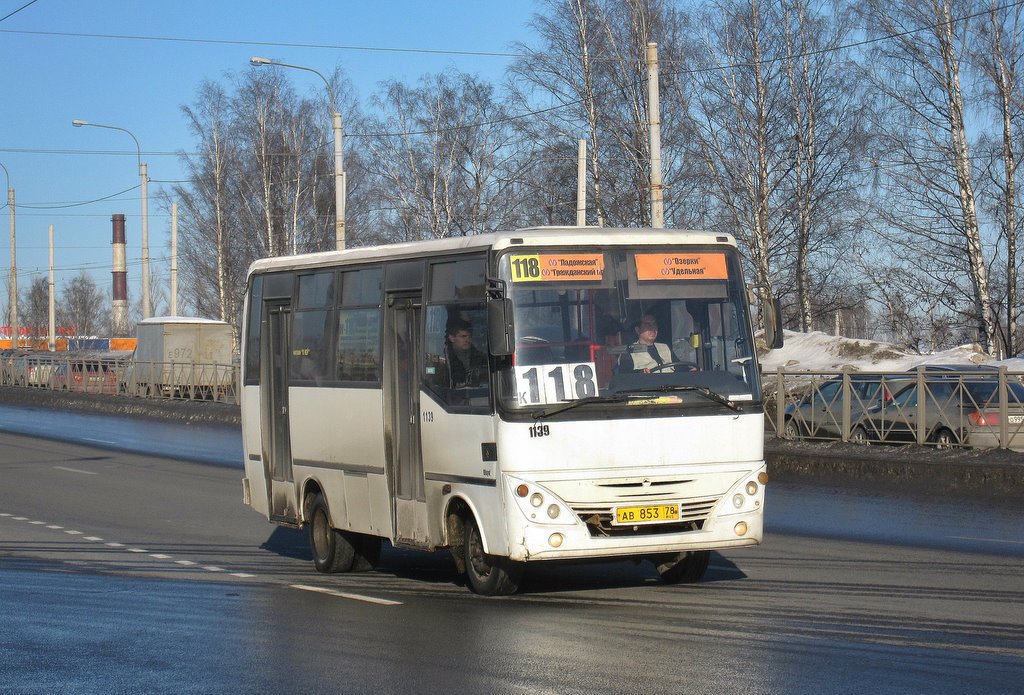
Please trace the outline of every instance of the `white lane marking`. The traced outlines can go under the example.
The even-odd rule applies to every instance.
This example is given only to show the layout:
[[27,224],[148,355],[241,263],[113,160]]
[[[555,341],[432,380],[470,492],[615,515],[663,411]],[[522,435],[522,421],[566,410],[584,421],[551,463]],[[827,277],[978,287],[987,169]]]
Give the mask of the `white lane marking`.
[[[66,529],[61,526],[53,524],[47,525],[45,521],[31,520],[26,517],[15,517],[10,513],[0,513],[0,517],[9,518],[20,521],[27,521],[33,525],[46,525],[46,528],[53,530],[63,530],[67,535],[82,536],[83,541],[102,542],[103,538],[96,536],[84,536],[82,531]],[[147,549],[128,547],[124,543],[113,542],[106,542],[105,545],[112,548],[124,548],[127,552],[138,553],[146,553],[155,559],[162,560],[172,560],[173,556],[159,553],[149,553]],[[369,597],[361,597],[356,595],[309,587],[308,590],[319,591],[349,598],[390,605],[396,603]],[[241,578],[255,578],[255,574],[240,572],[230,572],[230,576]],[[224,568],[213,566],[201,566],[201,569],[211,572],[228,572]],[[184,566],[199,566],[197,562],[186,560],[174,560],[175,563]],[[72,471],[88,473],[87,471]]]
[[990,538],[955,536],[950,537],[956,540],[962,540],[986,542],[993,543],[1016,544],[1024,544],[1024,540],[1000,539]]
[[54,466],[55,469],[74,473],[90,475],[97,475],[97,472],[89,471],[67,467],[61,466]]
[[111,445],[115,443],[108,440],[93,438],[83,437],[82,441]]
[[402,605],[401,602],[338,591],[330,589],[306,585],[292,584],[291,588],[323,594],[385,606]]

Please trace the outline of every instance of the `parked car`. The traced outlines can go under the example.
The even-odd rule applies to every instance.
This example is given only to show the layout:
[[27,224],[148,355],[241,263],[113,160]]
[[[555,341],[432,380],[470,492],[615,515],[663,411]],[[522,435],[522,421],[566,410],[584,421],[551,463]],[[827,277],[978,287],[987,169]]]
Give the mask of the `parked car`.
[[84,359],[82,360],[70,360],[60,364],[55,368],[53,378],[53,388],[62,390],[110,395],[117,394],[119,389],[119,378],[114,364],[100,359]]
[[[876,404],[863,412],[851,435],[851,440],[888,443],[916,443],[920,432],[925,442],[944,448],[959,446],[998,446],[999,428],[999,384],[994,375],[983,370],[968,370],[968,373],[955,376],[949,372],[929,374],[921,390],[915,381],[888,401]],[[1007,384],[1007,404],[1009,433],[1013,438],[1010,445],[1024,449],[1024,385],[1014,381]]]
[[[785,408],[783,436],[788,439],[809,438],[837,439],[842,437],[844,392],[842,376],[835,376],[813,386],[810,392]],[[911,377],[892,377],[880,374],[852,373],[850,377],[850,388],[848,394],[850,401],[851,423],[858,423],[864,410],[877,404],[884,399],[888,399],[911,383]]]

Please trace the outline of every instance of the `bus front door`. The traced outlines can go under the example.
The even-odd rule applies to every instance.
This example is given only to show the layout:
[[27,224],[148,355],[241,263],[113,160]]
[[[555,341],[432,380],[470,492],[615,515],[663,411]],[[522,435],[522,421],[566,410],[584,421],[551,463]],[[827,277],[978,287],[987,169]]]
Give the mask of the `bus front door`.
[[291,308],[288,302],[266,302],[267,318],[267,359],[262,360],[264,372],[261,379],[261,395],[264,441],[263,443],[265,472],[268,483],[268,505],[271,521],[290,525],[299,524],[299,518],[291,456],[288,388],[289,374],[289,340],[291,317]]
[[411,547],[430,547],[420,439],[419,402],[421,367],[420,363],[423,350],[421,330],[422,301],[419,293],[390,295],[388,299],[387,324],[386,336],[388,415],[386,438],[390,448],[389,471],[396,545]]

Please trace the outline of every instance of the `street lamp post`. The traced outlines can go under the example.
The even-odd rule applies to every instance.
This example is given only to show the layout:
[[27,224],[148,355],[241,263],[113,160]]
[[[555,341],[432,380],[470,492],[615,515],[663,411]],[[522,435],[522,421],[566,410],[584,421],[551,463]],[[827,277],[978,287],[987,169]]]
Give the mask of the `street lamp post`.
[[4,165],[0,162],[0,167],[4,171],[7,184],[8,200],[10,223],[10,257],[11,267],[9,281],[10,320],[12,336],[12,348],[18,348],[18,321],[17,302],[18,298],[17,281],[16,248],[15,196],[15,191],[10,185],[9,173]]
[[141,208],[142,215],[141,232],[142,265],[141,270],[142,296],[142,319],[151,318],[149,271],[148,224],[148,171],[147,164],[141,160],[141,148],[137,139],[132,132],[124,128],[115,126],[98,124],[76,119],[72,121],[72,125],[76,127],[88,126],[116,130],[127,133],[136,144],[139,173],[141,181],[141,195],[142,199]]
[[270,65],[307,71],[315,74],[322,79],[326,86],[331,104],[332,127],[333,131],[335,183],[335,203],[336,207],[335,226],[336,250],[343,250],[346,245],[345,220],[345,196],[346,186],[343,162],[343,130],[342,117],[336,105],[336,96],[330,83],[319,71],[308,67],[284,63],[257,56],[252,56],[249,62],[254,66]]

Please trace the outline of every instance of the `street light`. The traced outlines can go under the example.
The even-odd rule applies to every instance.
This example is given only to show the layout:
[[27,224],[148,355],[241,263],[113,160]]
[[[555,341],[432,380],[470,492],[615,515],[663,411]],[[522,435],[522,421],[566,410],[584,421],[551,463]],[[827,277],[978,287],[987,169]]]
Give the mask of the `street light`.
[[12,348],[18,348],[18,328],[17,301],[18,297],[17,284],[16,245],[15,206],[15,191],[10,185],[9,172],[1,162],[0,167],[4,171],[7,183],[8,201],[10,221],[10,251],[11,267],[9,283],[10,320],[12,335]]
[[141,242],[142,258],[141,280],[142,284],[142,319],[151,318],[149,275],[148,222],[148,173],[147,164],[141,160],[141,148],[137,139],[133,133],[125,128],[88,122],[83,120],[76,119],[72,121],[72,125],[76,127],[88,126],[116,130],[127,133],[136,142],[139,171],[141,181],[142,213]]
[[336,106],[336,98],[333,88],[328,80],[319,71],[308,67],[278,62],[264,57],[254,56],[249,59],[252,66],[270,65],[307,71],[315,74],[323,80],[327,88],[331,105],[332,124],[334,143],[335,195],[336,214],[335,225],[336,249],[343,250],[346,245],[345,222],[345,175],[343,163],[343,135],[342,117]]

